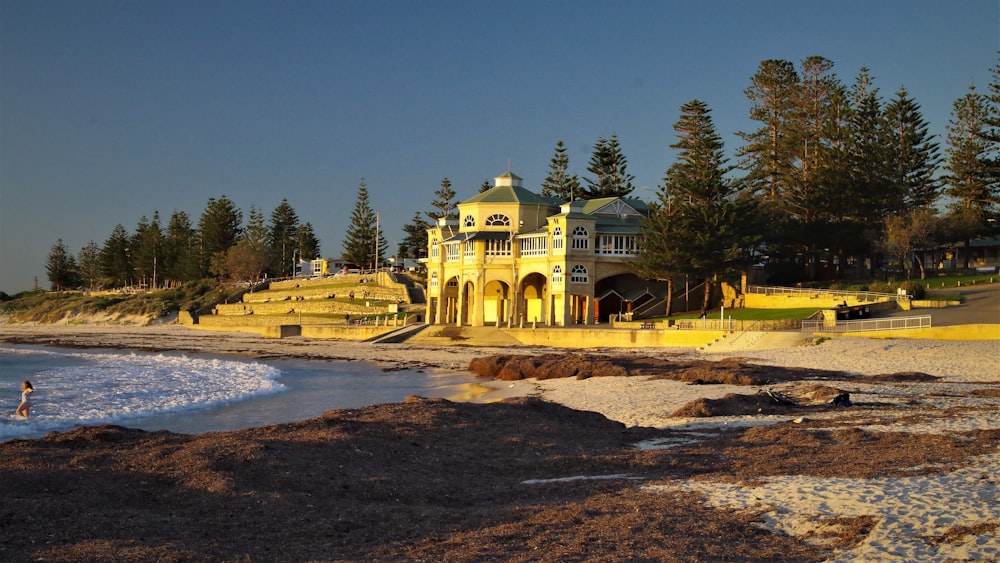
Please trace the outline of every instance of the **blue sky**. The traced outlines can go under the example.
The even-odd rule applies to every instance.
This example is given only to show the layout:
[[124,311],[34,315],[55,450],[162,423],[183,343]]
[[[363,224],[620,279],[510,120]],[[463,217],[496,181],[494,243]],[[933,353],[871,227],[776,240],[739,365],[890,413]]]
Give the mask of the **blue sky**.
[[0,0],[0,290],[10,293],[48,284],[43,264],[57,238],[76,254],[90,239],[101,245],[119,222],[131,233],[141,217],[158,211],[164,226],[175,209],[187,212],[195,223],[210,197],[228,196],[247,214],[252,205],[268,216],[284,197],[316,229],[324,257],[338,257],[360,181],[364,177],[391,249],[403,238],[401,226],[430,205],[443,177],[449,177],[461,201],[476,194],[481,183],[511,168],[534,191],[544,179],[557,140],[567,144],[572,171],[583,177],[597,139],[617,134],[636,185],[655,190],[674,157],[672,127],[684,102],[705,100],[730,154],[741,144],[734,132],[755,129],[744,92],[762,60],[779,57],[796,63],[813,54],[831,59],[842,82],[852,83],[861,67],[868,67],[884,100],[905,85],[943,145],[952,105],[973,83],[985,92],[1000,46],[999,0],[906,0],[605,1],[345,0],[308,1]]

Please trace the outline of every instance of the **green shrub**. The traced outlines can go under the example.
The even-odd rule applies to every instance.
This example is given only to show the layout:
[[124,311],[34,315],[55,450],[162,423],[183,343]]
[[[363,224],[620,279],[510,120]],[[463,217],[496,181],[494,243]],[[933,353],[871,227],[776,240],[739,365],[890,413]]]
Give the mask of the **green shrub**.
[[915,299],[924,299],[925,295],[925,288],[923,284],[913,281],[907,281],[899,284],[899,287],[905,290],[908,295]]

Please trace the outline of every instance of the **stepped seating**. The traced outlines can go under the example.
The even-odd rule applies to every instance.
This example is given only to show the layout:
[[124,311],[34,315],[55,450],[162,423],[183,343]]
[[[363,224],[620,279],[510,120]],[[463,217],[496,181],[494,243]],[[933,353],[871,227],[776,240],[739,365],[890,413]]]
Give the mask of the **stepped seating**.
[[296,323],[308,324],[325,323],[345,323],[348,315],[353,319],[370,318],[380,315],[391,315],[390,309],[406,309],[411,303],[410,291],[414,288],[412,282],[406,283],[406,276],[389,276],[381,274],[377,277],[348,276],[312,279],[297,279],[272,282],[266,290],[244,293],[240,301],[216,305],[212,312],[214,317],[245,317],[240,324],[274,324],[276,317],[297,316]]

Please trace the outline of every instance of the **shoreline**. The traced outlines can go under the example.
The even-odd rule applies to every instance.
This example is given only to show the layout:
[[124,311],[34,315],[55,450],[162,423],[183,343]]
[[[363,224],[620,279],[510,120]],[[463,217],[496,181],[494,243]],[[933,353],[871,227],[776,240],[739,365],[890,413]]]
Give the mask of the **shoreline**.
[[[316,419],[238,431],[175,436],[200,460],[206,451],[256,452],[234,467],[252,467],[266,451],[260,440],[267,435],[283,444],[279,459],[313,459],[317,444],[362,439],[334,462],[357,476],[349,490],[368,491],[374,474],[387,483],[409,480],[397,471],[399,447],[416,448],[414,455],[457,456],[463,469],[448,478],[462,476],[470,460],[491,457],[485,467],[446,489],[461,498],[480,498],[483,481],[517,477],[523,460],[537,459],[541,465],[496,492],[485,513],[494,513],[514,491],[531,490],[563,499],[569,486],[588,489],[588,502],[661,503],[686,494],[674,518],[700,528],[736,516],[772,535],[758,549],[780,537],[812,549],[832,549],[818,561],[984,559],[1000,559],[1000,518],[995,507],[1000,488],[1000,341],[878,340],[844,337],[809,346],[740,352],[738,358],[673,348],[573,350],[555,348],[385,345],[337,341],[267,340],[253,335],[209,332],[176,326],[128,327],[1,325],[0,342],[76,347],[163,350],[311,360],[368,361],[388,368],[467,370],[471,359],[490,355],[576,353],[637,357],[745,369],[766,373],[780,369],[827,370],[820,383],[849,392],[856,405],[839,409],[818,402],[815,409],[784,414],[741,414],[707,417],[675,417],[674,412],[693,401],[723,400],[731,394],[754,395],[765,388],[800,398],[820,382],[791,377],[760,385],[700,384],[643,376],[475,381],[467,384],[454,403],[427,399],[330,412]],[[98,470],[95,487],[120,464],[146,463],[144,442],[168,439],[139,433],[135,450],[118,446],[118,437],[103,445],[99,436],[112,430],[94,427],[34,440],[0,444],[8,461],[0,464],[0,470],[29,478],[37,472],[59,471],[66,461],[34,462],[31,455],[96,447],[111,465]],[[332,423],[361,415],[380,437],[369,445],[356,430],[331,437],[320,437]],[[383,494],[374,489],[354,510],[375,510],[378,515],[368,525],[392,534],[410,524],[380,524]],[[441,479],[438,465],[432,465],[397,495],[416,494]],[[650,529],[635,537],[652,553],[677,533],[661,536]],[[627,456],[626,472],[598,469],[602,455]],[[275,492],[257,476],[242,486],[293,499],[295,487]],[[579,500],[572,494],[551,517],[573,519]],[[608,452],[584,444],[589,437],[626,442]],[[421,519],[429,546],[440,544],[436,523]],[[401,421],[411,415],[430,421],[425,430],[414,433]],[[655,509],[650,505],[641,521],[621,524],[620,534],[647,524]],[[165,473],[201,480],[197,464]],[[220,523],[228,520],[233,501],[216,500]],[[587,533],[572,526],[557,541],[585,540]],[[297,519],[301,507],[294,503],[276,518],[283,522]],[[558,463],[548,462],[539,449],[563,447]],[[372,457],[372,448],[398,443],[385,459]],[[480,418],[495,409],[514,409],[488,424]],[[740,463],[719,473],[701,474],[715,464]],[[476,548],[462,547],[452,558],[475,557]],[[433,413],[441,409],[467,412],[457,419]],[[335,499],[325,510],[348,519]],[[316,503],[328,490],[318,488],[307,502]],[[411,500],[420,514],[437,509]],[[496,547],[486,534],[476,545]],[[527,526],[524,538],[532,538],[539,528]],[[527,454],[507,450],[534,444]],[[66,510],[57,497],[53,514]],[[198,508],[191,517],[201,525],[202,513]],[[395,546],[382,555],[400,556]],[[111,497],[109,515],[119,509]],[[60,449],[49,443],[68,440]],[[22,449],[34,454],[13,456]]]

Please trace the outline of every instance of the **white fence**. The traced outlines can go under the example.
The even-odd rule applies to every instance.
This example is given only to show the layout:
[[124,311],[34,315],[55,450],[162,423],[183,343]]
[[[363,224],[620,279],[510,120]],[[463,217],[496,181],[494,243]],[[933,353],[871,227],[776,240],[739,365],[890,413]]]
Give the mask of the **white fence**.
[[835,326],[826,326],[823,320],[802,320],[802,331],[813,332],[847,332],[870,331],[893,330],[923,328],[931,328],[931,315],[923,316],[892,318],[838,321]]
[[861,302],[895,301],[899,299],[903,296],[897,294],[861,291],[853,291],[807,288],[798,288],[774,286],[748,286],[747,293],[752,294],[775,295],[796,295],[831,296],[835,297],[839,300],[845,298],[854,298]]

